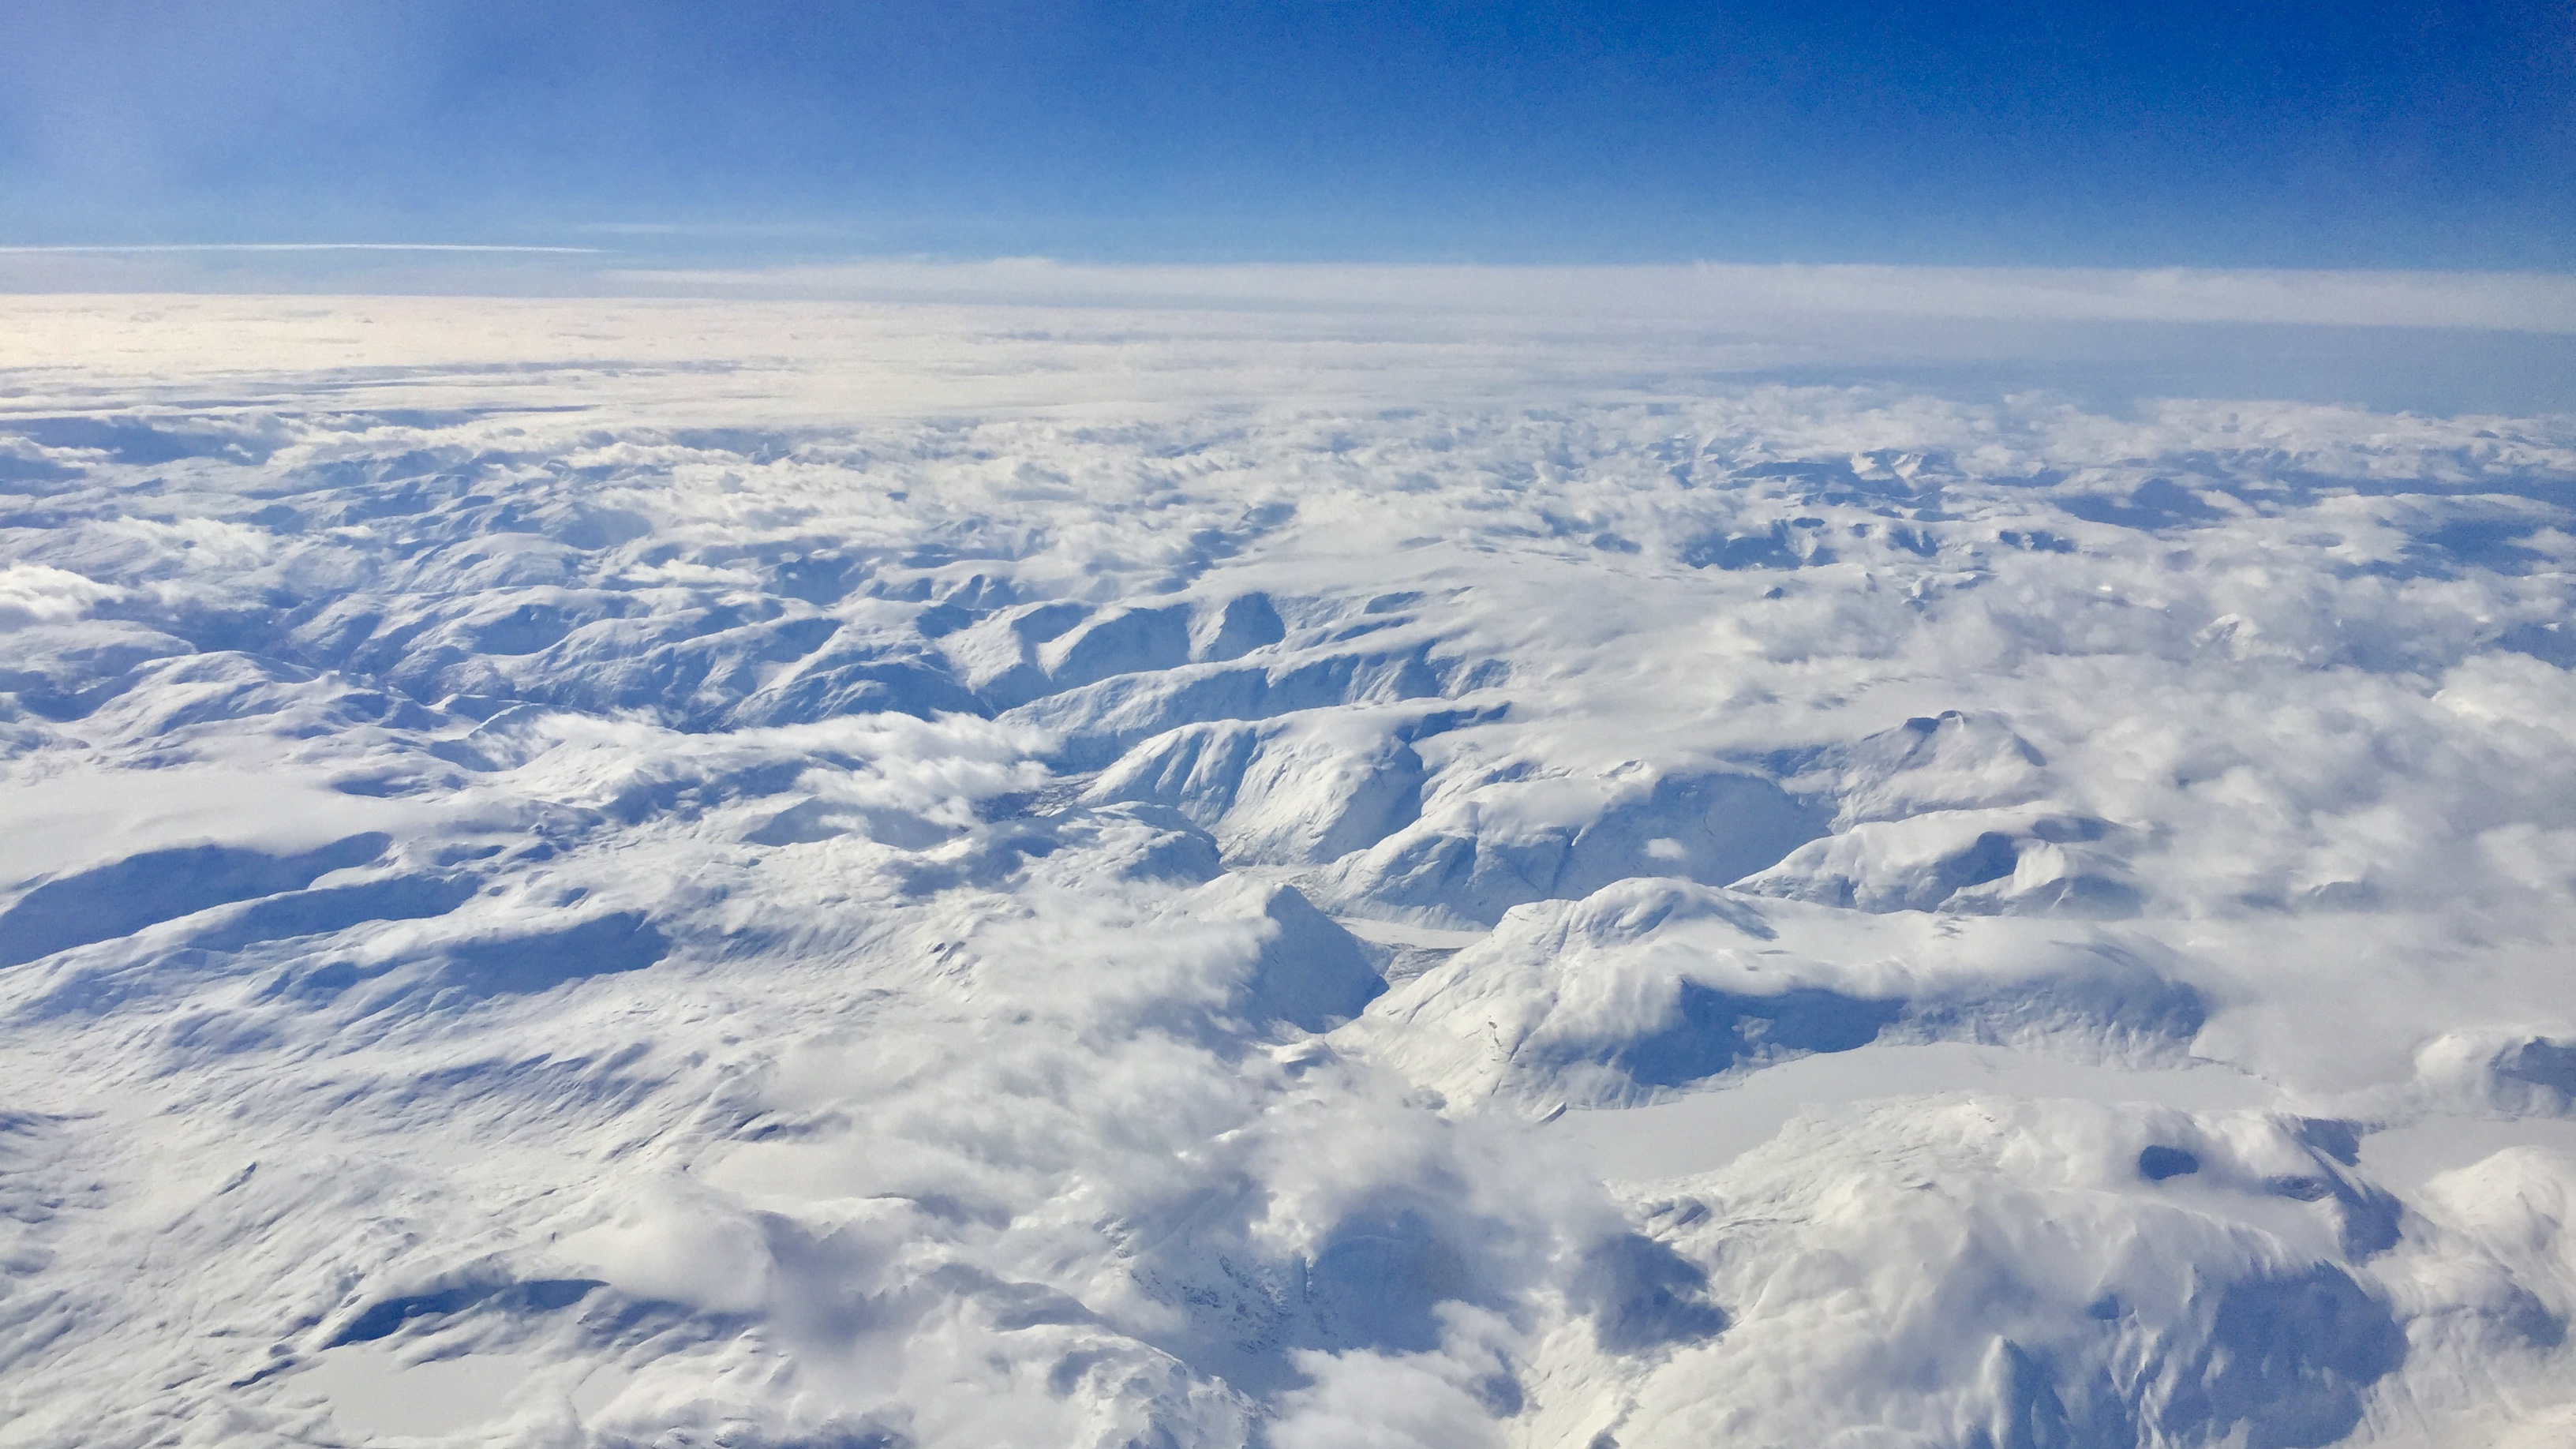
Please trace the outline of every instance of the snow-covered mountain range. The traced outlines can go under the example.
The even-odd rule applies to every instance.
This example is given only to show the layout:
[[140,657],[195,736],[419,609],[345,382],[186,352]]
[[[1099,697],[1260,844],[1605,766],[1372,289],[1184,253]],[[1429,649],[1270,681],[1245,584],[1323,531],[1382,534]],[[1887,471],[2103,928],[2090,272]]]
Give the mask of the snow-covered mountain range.
[[1449,1446],[2535,1446],[2576,1441],[2576,422],[2245,402],[2089,406],[2054,395],[1683,374],[1691,343],[1441,332],[1354,338],[1291,317],[1188,328],[1140,312],[301,299],[297,302],[15,301],[0,431],[0,1445]]

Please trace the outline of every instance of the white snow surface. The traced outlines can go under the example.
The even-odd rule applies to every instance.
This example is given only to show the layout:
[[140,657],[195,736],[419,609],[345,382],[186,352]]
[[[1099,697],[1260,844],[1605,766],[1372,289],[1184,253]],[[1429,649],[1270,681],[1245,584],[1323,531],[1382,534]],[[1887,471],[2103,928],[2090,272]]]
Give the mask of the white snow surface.
[[1776,381],[1729,372],[1732,342],[1608,328],[1035,305],[55,297],[0,313],[0,1445],[1022,1446],[1727,1446],[1858,1449],[2557,1444],[2576,1431],[2576,417],[2422,416],[2306,403],[1989,396],[1933,378]]

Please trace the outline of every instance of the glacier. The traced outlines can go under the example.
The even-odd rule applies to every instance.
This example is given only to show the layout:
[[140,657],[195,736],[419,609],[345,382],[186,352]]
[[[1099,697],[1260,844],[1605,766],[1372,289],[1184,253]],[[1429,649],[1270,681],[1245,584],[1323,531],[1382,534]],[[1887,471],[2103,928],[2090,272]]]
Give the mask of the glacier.
[[1120,1446],[2041,1449],[2559,1444],[2576,1438],[2576,417],[2163,396],[2122,405],[1923,371],[1812,378],[1739,338],[1440,314],[1371,324],[1289,307],[519,299],[11,298],[0,396],[0,1445]]

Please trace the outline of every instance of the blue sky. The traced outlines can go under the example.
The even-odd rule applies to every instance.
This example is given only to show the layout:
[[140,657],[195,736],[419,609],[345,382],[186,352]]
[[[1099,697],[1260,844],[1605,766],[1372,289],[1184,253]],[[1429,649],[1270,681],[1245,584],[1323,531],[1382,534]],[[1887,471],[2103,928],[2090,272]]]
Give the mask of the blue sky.
[[1852,261],[2078,265],[2359,266],[2576,269],[2576,3],[2031,5],[2027,4],[1005,3],[264,3],[0,2],[0,244],[373,240],[593,245],[656,255],[761,260],[861,254],[1042,255],[1092,260]]

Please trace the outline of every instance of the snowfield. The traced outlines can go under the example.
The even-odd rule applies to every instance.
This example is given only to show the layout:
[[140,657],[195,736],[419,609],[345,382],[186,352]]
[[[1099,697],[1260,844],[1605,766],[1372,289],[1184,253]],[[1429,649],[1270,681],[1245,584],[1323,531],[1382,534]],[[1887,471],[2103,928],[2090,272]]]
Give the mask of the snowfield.
[[1120,307],[68,297],[8,301],[0,387],[0,1445],[987,1446],[1894,1449],[2568,1444],[2576,1425],[2576,417],[2449,416],[2289,402],[2143,401],[1760,372],[1798,359],[1680,329]]

